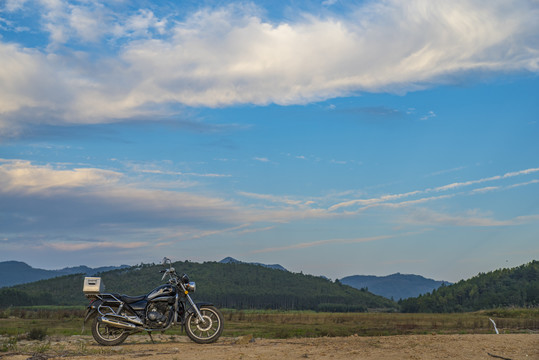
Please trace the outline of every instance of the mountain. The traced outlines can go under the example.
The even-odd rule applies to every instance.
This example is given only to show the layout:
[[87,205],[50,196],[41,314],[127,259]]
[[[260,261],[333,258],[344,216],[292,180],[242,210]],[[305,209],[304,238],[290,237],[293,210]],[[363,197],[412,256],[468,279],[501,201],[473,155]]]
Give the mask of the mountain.
[[[398,304],[383,297],[315,276],[276,270],[253,264],[231,262],[227,263],[213,262],[198,263],[186,261],[172,264],[179,274],[188,273],[191,281],[197,282],[197,290],[193,295],[195,301],[209,301],[222,308],[243,309],[266,309],[356,312],[374,309],[385,311],[397,311]],[[84,305],[88,303],[82,292],[82,288],[84,275],[75,274],[0,289],[0,307],[44,305]],[[109,271],[100,274],[107,291],[132,295],[145,294],[162,283],[160,271],[163,266],[150,264]]]
[[75,274],[85,274],[88,276],[92,276],[98,273],[120,268],[130,267],[127,265],[92,268],[86,266],[68,267],[58,270],[47,270],[34,268],[23,262],[15,261],[5,261],[0,263],[0,288],[20,284],[28,283],[40,280],[52,278],[60,276]]
[[443,286],[425,295],[400,301],[402,312],[466,312],[503,307],[539,307],[539,261],[535,260],[527,264],[509,269],[501,269],[486,273],[482,273],[470,279],[461,281],[449,286]]
[[339,280],[344,284],[359,289],[366,289],[375,294],[383,296],[389,299],[393,299],[397,300],[411,297],[415,297],[432,291],[443,285],[448,285],[451,283],[444,281],[438,281],[417,275],[396,273],[388,276],[357,275],[345,277]]
[[[261,266],[268,268],[285,271],[289,271],[287,269],[282,266],[278,264],[274,264],[270,265],[254,262],[253,262],[252,262],[246,264],[249,264]],[[231,257],[226,257],[220,261],[220,263],[226,264],[235,263],[237,264],[242,263],[246,263],[235,259]]]

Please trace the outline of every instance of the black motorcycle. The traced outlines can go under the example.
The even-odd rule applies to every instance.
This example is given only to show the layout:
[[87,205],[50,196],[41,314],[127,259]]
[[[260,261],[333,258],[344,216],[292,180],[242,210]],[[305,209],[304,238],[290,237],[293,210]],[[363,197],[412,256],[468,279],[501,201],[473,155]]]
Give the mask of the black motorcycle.
[[195,342],[203,344],[215,342],[220,336],[223,330],[223,317],[220,311],[211,303],[199,302],[195,304],[189,295],[196,290],[195,282],[190,282],[186,273],[179,278],[169,258],[163,258],[163,266],[169,265],[167,269],[161,271],[163,273],[162,281],[168,274],[169,278],[168,284],[162,285],[153,290],[148,295],[130,296],[103,292],[103,287],[100,278],[86,278],[83,290],[86,296],[93,300],[88,307],[84,323],[93,318],[91,329],[94,338],[100,345],[113,346],[123,343],[128,336],[137,332],[146,331],[150,334],[155,331],[164,331],[177,324],[185,328],[188,337]]

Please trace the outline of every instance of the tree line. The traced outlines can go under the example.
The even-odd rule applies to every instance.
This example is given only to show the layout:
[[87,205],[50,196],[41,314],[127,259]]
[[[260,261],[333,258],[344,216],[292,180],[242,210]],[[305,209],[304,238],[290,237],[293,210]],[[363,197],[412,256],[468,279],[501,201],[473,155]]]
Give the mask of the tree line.
[[466,312],[503,307],[539,307],[539,261],[533,261],[527,264],[511,269],[501,269],[486,273],[481,273],[470,279],[461,281],[450,286],[443,286],[425,295],[398,301],[402,312],[442,313],[447,312]]

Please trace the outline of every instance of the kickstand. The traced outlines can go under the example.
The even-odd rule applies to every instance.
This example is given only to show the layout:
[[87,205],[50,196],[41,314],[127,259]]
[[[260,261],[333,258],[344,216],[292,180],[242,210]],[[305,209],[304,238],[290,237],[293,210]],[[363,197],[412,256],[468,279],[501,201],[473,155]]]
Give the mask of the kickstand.
[[150,337],[152,344],[156,344],[155,343],[152,336],[151,332],[148,331],[148,334]]

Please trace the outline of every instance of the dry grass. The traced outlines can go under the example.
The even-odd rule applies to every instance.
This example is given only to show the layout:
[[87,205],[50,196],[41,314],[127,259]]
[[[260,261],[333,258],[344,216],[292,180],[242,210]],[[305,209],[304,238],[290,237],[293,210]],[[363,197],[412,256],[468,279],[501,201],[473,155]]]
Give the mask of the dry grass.
[[505,314],[505,317],[497,317],[484,312],[451,314],[413,314],[391,313],[311,313],[307,312],[291,313],[267,312],[251,312],[231,311],[225,313],[226,331],[229,335],[234,336],[250,333],[257,337],[279,338],[296,337],[347,336],[356,334],[362,336],[425,334],[433,333],[440,334],[476,334],[491,333],[495,330],[489,320],[489,316],[495,321],[500,331],[510,333],[539,331],[539,312],[528,311],[524,317],[521,312],[517,315]]
[[[368,313],[333,313],[223,310],[225,321],[225,330],[223,335],[232,337],[250,334],[259,338],[281,338],[335,336],[348,336],[352,335],[367,336],[420,334],[480,334],[493,333],[494,329],[488,318],[494,319],[501,333],[539,332],[539,309],[515,309],[513,310],[498,310],[469,313],[441,314]],[[12,309],[9,313],[0,313],[0,334],[6,338],[13,337],[18,338],[27,336],[34,329],[47,329],[47,336],[89,334],[88,325],[82,334],[83,320],[83,311],[79,309],[25,309],[16,311]],[[172,335],[181,334],[179,326],[165,333]]]

